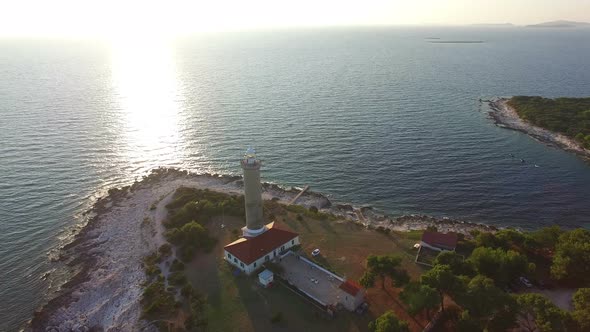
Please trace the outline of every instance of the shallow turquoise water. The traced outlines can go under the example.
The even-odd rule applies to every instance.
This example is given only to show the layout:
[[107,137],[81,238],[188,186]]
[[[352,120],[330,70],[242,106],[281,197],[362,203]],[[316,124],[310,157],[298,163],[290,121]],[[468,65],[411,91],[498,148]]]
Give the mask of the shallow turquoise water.
[[[51,268],[47,257],[81,220],[81,213],[110,186],[126,184],[156,166],[175,166],[199,172],[238,173],[238,160],[248,144],[255,146],[264,163],[264,179],[285,185],[309,185],[337,201],[373,205],[389,214],[421,213],[456,217],[472,221],[529,228],[557,223],[569,227],[590,223],[590,167],[575,156],[543,145],[520,133],[495,127],[480,106],[479,97],[516,95],[587,96],[590,92],[590,34],[587,30],[415,28],[387,28],[378,29],[339,29],[211,34],[167,42],[136,42],[111,45],[97,42],[0,40],[0,281],[0,330],[11,330],[26,320],[42,301],[49,285],[39,277]],[[425,38],[485,40],[483,44],[431,44]],[[524,166],[510,155],[527,160]]]

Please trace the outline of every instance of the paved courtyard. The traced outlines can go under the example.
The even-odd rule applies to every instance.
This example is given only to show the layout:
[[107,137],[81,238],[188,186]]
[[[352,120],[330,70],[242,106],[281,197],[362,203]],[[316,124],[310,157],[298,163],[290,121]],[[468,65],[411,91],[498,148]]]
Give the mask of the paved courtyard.
[[280,265],[284,268],[284,278],[296,287],[325,305],[336,305],[339,301],[342,292],[339,288],[342,281],[335,278],[331,275],[302,259],[300,259],[294,254],[290,254],[281,259]]

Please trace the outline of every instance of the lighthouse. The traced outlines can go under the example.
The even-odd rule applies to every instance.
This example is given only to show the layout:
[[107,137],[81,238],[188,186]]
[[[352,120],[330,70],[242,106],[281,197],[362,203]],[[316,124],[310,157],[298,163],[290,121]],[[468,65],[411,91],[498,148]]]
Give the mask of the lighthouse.
[[224,246],[224,258],[228,263],[246,273],[250,274],[261,269],[265,263],[279,259],[292,247],[300,245],[298,234],[275,226],[274,221],[264,225],[263,214],[262,187],[260,180],[260,172],[261,162],[257,160],[254,149],[249,148],[240,163],[243,171],[244,194],[246,217],[246,226],[242,228],[242,237]]
[[264,223],[263,216],[263,212],[262,189],[260,179],[260,172],[261,162],[257,160],[255,150],[251,147],[249,147],[241,161],[241,166],[243,170],[244,196],[245,200],[246,222],[246,226],[242,228],[243,236],[246,237],[255,237],[267,230]]

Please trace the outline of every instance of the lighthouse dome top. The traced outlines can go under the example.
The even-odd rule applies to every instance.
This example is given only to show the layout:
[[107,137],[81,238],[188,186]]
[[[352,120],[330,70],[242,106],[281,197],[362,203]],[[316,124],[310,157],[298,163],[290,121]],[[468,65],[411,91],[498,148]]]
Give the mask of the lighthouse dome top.
[[245,166],[259,166],[259,162],[256,158],[256,153],[254,148],[250,147],[249,147],[246,152],[242,161],[242,165]]

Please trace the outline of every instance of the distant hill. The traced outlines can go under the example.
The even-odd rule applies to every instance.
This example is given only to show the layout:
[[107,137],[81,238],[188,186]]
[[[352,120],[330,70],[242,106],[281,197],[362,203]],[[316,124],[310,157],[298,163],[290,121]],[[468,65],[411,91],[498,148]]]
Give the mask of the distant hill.
[[528,25],[525,27],[546,28],[590,28],[590,23],[586,22],[579,22],[563,20],[557,20],[559,21],[555,21],[540,23],[538,24]]
[[479,23],[477,24],[471,24],[471,26],[482,27],[514,27],[514,24],[510,23]]

